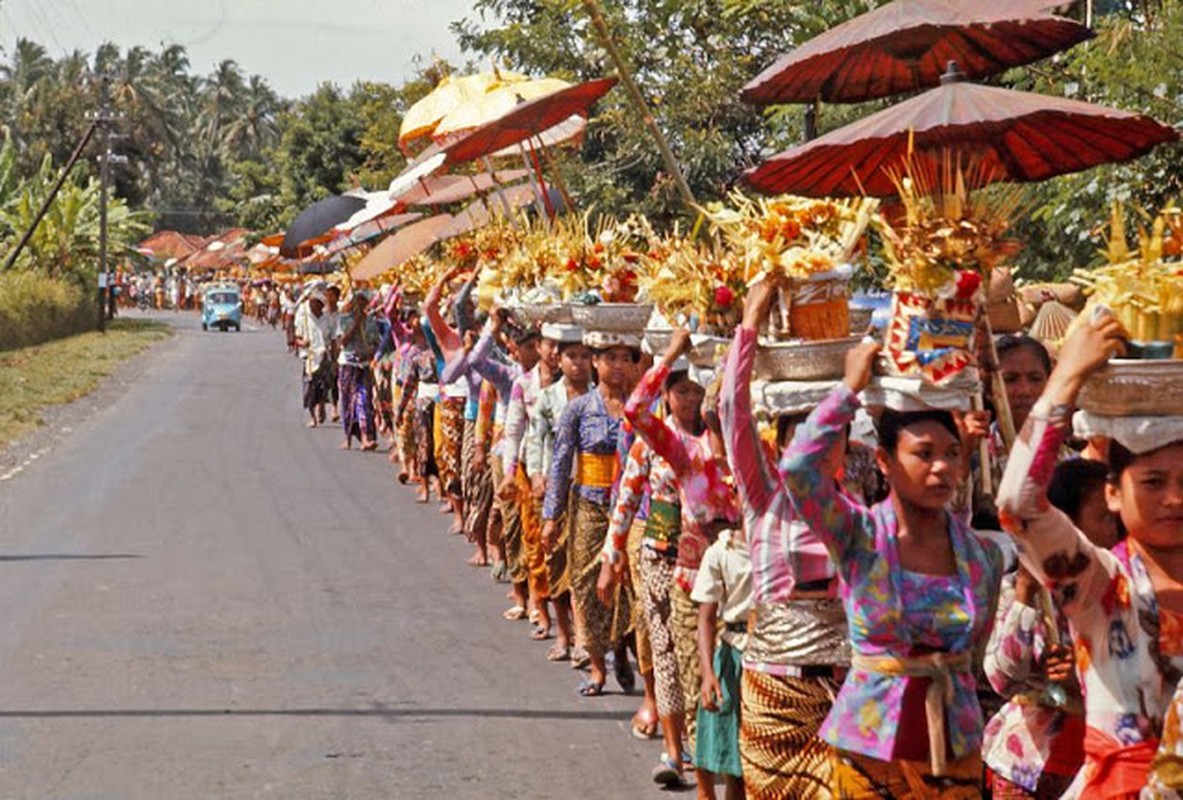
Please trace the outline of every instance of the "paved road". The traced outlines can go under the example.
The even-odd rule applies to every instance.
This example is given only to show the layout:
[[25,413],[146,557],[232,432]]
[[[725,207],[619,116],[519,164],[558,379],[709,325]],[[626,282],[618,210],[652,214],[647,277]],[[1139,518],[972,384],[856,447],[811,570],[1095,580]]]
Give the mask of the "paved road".
[[504,593],[482,572],[463,565],[469,550],[435,509],[414,505],[409,490],[396,487],[382,455],[338,451],[338,429],[305,430],[298,402],[298,365],[271,330],[202,334],[193,315],[173,317],[179,334],[146,355],[128,387],[0,489],[0,798],[633,798],[655,793],[646,776],[658,749],[628,736],[634,697],[577,698],[575,672],[543,660],[544,645],[529,641],[526,624],[501,621]]

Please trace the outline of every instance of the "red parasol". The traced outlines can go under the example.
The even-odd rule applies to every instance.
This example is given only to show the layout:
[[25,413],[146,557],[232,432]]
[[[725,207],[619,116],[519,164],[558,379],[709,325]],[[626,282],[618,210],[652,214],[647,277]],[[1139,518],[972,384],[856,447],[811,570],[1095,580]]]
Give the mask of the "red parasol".
[[1178,140],[1178,131],[1145,116],[1072,100],[965,83],[952,67],[940,87],[775,156],[744,174],[744,180],[758,191],[770,194],[790,193],[815,197],[868,196],[887,197],[895,194],[895,187],[885,168],[898,169],[911,150],[915,149],[917,166],[936,177],[948,152],[973,158],[982,169],[974,171],[990,181],[1034,182],[1100,165],[1134,159],[1161,143]]
[[784,56],[746,85],[740,96],[747,102],[760,105],[781,103],[856,102],[937,86],[947,63],[955,59],[969,78],[979,78],[1039,60],[1095,36],[1089,28],[1075,21],[1048,13],[1048,0],[993,0],[989,2],[954,2],[950,0],[897,0],[831,29]]
[[590,106],[609,91],[618,82],[614,77],[578,84],[520,104],[503,116],[477,128],[461,139],[445,148],[445,167],[468,162],[497,153],[547,131],[574,116],[584,114]]

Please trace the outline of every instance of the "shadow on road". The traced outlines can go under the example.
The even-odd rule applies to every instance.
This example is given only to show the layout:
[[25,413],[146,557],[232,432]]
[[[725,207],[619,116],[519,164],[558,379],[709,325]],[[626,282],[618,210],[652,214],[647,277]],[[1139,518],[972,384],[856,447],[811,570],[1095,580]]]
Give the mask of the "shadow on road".
[[0,555],[0,562],[52,561],[89,560],[105,560],[138,559],[143,557],[135,554],[62,554],[48,553],[46,554],[38,554]]
[[0,710],[0,719],[175,718],[241,717],[297,717],[312,718],[339,717],[348,718],[367,717],[383,719],[480,718],[578,720],[594,721],[630,719],[631,711],[576,711],[509,709],[392,708],[380,706],[367,709],[329,708],[259,709],[67,709],[55,710]]

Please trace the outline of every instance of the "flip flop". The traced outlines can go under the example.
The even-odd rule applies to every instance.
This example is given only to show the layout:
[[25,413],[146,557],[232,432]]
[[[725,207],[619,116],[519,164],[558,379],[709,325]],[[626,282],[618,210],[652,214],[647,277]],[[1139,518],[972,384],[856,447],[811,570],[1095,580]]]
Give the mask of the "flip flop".
[[598,697],[603,695],[604,691],[604,682],[594,682],[590,680],[584,680],[580,685],[577,690],[580,695],[584,697]]
[[555,662],[569,661],[571,657],[571,647],[563,645],[556,642],[547,652],[546,657],[548,661]]
[[541,626],[536,625],[531,634],[531,638],[535,641],[545,641],[553,638],[550,628],[544,628]]
[[581,648],[572,649],[571,663],[572,669],[580,670],[590,666],[591,659],[587,652]]
[[503,618],[510,621],[519,621],[525,619],[526,615],[526,609],[520,605],[515,605],[503,612]]

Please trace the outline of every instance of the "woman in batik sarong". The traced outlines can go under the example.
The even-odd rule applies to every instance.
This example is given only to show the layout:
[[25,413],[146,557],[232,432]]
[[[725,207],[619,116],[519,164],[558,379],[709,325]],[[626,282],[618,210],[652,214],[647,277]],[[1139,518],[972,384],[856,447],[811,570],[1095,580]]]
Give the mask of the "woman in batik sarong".
[[604,604],[597,595],[596,585],[600,570],[600,553],[607,533],[612,494],[619,473],[618,448],[625,403],[632,388],[630,379],[640,352],[640,342],[634,335],[589,333],[583,339],[594,352],[593,362],[599,381],[595,389],[569,402],[557,425],[554,455],[544,502],[544,539],[552,549],[559,536],[558,521],[569,501],[568,568],[577,641],[588,653],[589,675],[578,691],[585,696],[602,695],[606,679],[605,654],[622,643],[630,622],[626,593],[617,591],[614,603]]

